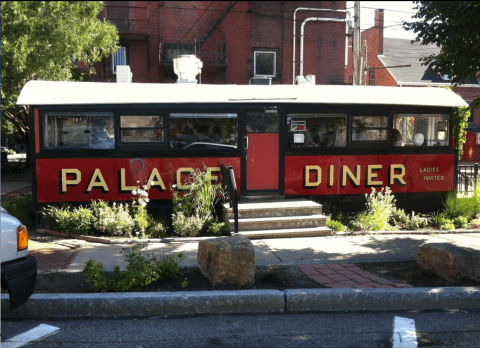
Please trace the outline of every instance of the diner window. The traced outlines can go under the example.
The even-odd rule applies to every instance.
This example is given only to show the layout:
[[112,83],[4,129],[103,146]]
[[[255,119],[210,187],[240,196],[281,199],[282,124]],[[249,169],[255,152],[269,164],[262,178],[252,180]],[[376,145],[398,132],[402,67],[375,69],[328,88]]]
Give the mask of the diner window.
[[276,66],[277,62],[276,57],[276,51],[267,51],[259,50],[254,52],[254,77],[276,77]]
[[176,149],[185,149],[194,150],[198,149],[221,150],[228,150],[237,149],[238,143],[238,115],[235,113],[175,113],[170,115],[170,147]]
[[114,136],[114,118],[113,113],[100,113],[92,112],[70,113],[56,113],[45,114],[44,119],[44,149],[112,149],[115,147]]
[[294,148],[319,148],[346,147],[346,114],[289,114],[287,118],[288,140],[288,146]]
[[387,139],[388,116],[352,116],[352,134],[351,138],[352,142],[367,142],[386,141]]
[[134,115],[123,115],[120,117],[121,137],[121,142],[124,143],[140,142],[145,143],[145,142],[152,143],[165,143],[164,116],[153,115],[149,116],[142,115],[140,116]]
[[449,136],[448,115],[405,114],[394,115],[393,132],[392,141],[394,146],[449,146]]

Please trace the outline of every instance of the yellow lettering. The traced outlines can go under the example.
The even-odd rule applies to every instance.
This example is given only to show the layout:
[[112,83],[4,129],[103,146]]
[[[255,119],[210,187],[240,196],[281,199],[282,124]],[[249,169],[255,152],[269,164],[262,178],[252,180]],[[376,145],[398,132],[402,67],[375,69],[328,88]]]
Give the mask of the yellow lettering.
[[367,168],[367,185],[370,186],[379,186],[383,185],[383,181],[374,181],[374,179],[376,179],[378,174],[377,172],[373,172],[374,170],[378,170],[382,169],[382,165],[378,164],[379,165],[368,165]]
[[[393,164],[390,166],[389,181],[389,186],[393,185],[395,180],[398,180],[398,184],[402,186],[406,185],[406,183],[403,178],[405,175],[405,169],[404,165],[400,164]],[[401,171],[397,174],[395,173],[396,169],[397,170]]]
[[176,180],[177,188],[180,189],[186,189],[187,187],[186,185],[182,184],[181,179],[182,173],[193,173],[195,169],[191,168],[179,168],[176,173]]
[[[67,187],[68,185],[72,185],[73,186],[78,184],[81,180],[81,174],[80,170],[76,169],[62,169],[61,172],[61,193],[65,193],[67,191]],[[67,175],[74,175],[77,177],[73,180],[69,180],[67,179]]]
[[[214,175],[212,175],[212,172],[220,172],[221,170],[221,168],[219,167],[207,167],[207,172],[210,174],[211,178],[212,184],[218,180],[218,176]],[[218,185],[213,185],[214,188],[219,188],[220,186],[220,184],[216,184]]]
[[121,186],[120,190],[123,191],[131,191],[136,190],[139,188],[136,186],[126,186],[125,173],[125,168],[121,168],[120,172],[121,182]]
[[157,168],[154,168],[151,172],[151,173],[148,179],[147,185],[147,189],[150,189],[151,186],[160,186],[160,187],[164,192],[166,189],[166,188],[159,172]]
[[356,172],[355,176],[345,164],[343,167],[342,165],[342,187],[346,186],[347,179],[347,175],[349,176],[353,183],[354,187],[359,187],[360,185],[360,180],[361,166],[359,165],[356,166]]
[[330,165],[329,170],[329,175],[328,186],[331,187],[333,186],[334,182],[334,165]]
[[[317,187],[321,182],[321,170],[320,166],[306,166],[304,171],[305,175],[304,181],[305,183],[305,187]],[[315,182],[310,182],[310,171],[316,171],[316,175],[317,179]]]
[[[108,193],[109,189],[107,185],[99,168],[96,168],[94,172],[88,186],[86,191],[87,193],[91,191],[94,188],[98,187],[102,189],[104,191]],[[99,180],[97,183],[97,179]]]

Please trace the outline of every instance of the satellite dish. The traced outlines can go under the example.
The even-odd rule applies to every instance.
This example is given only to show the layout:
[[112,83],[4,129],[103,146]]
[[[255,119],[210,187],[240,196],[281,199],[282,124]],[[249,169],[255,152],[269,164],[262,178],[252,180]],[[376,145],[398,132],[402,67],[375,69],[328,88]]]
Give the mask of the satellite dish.
[[422,146],[424,143],[424,135],[421,133],[415,133],[413,138],[413,142],[415,146]]

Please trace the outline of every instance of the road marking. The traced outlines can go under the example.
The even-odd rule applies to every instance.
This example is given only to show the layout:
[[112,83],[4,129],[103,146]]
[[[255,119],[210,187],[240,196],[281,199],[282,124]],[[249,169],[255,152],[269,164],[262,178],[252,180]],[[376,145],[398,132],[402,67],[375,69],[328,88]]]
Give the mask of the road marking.
[[415,327],[415,323],[413,319],[404,318],[400,317],[394,317],[392,344],[393,348],[417,348],[417,340]]
[[59,328],[44,324],[42,324],[26,332],[9,339],[1,344],[2,348],[17,348],[27,344],[31,342],[31,341],[35,341],[46,337],[54,333],[59,330]]

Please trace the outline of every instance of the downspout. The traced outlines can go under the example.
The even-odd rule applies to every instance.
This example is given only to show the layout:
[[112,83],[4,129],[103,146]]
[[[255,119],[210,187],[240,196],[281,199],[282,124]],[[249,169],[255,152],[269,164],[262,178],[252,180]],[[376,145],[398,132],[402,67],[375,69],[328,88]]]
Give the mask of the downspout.
[[295,73],[296,53],[296,15],[297,11],[303,10],[312,11],[327,11],[334,12],[347,13],[349,18],[350,14],[348,10],[324,9],[314,8],[305,8],[301,7],[296,9],[295,9],[293,17],[293,70],[292,68],[293,74],[292,84],[295,84]]
[[327,18],[323,18],[311,17],[304,20],[301,26],[301,33],[300,54],[300,76],[303,76],[303,62],[304,64],[303,57],[304,36],[304,30],[305,24],[311,21],[336,22],[345,23],[346,23],[350,20],[349,19],[345,19]]

